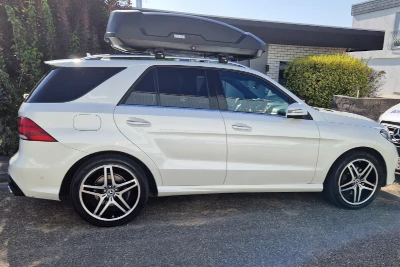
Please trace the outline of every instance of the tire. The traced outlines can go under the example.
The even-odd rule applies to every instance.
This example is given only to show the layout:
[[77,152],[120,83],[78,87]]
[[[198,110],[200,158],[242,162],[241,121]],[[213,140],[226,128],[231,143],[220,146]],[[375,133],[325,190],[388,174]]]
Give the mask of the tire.
[[103,227],[111,227],[125,224],[129,222],[137,216],[143,208],[147,201],[149,192],[149,188],[145,173],[136,163],[122,156],[109,154],[111,155],[102,155],[94,158],[84,164],[78,169],[73,178],[70,189],[70,198],[76,211],[83,219],[92,224]]
[[363,151],[351,151],[339,158],[333,165],[324,183],[324,193],[327,199],[338,207],[349,209],[360,209],[369,205],[376,197],[380,190],[385,178],[381,162],[372,155]]

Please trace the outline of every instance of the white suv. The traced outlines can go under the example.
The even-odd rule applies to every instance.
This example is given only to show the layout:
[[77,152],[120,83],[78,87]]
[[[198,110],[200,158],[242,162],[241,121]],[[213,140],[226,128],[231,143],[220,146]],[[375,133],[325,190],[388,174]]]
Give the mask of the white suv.
[[381,187],[393,183],[397,159],[397,152],[384,127],[363,117],[326,110],[318,110],[310,107],[289,91],[263,74],[239,65],[213,62],[142,59],[133,60],[103,56],[94,56],[78,60],[61,60],[46,62],[54,67],[34,90],[20,108],[19,115],[20,151],[9,161],[10,188],[14,194],[54,200],[70,199],[79,215],[89,222],[101,226],[112,226],[127,223],[140,213],[149,196],[166,196],[196,194],[252,192],[324,192],[333,203],[344,208],[355,209],[365,207],[375,198]]

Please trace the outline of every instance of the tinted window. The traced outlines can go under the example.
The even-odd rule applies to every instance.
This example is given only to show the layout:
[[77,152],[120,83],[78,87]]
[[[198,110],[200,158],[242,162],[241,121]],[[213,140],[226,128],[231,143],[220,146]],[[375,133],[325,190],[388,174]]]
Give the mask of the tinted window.
[[228,110],[242,112],[247,112],[269,114],[275,114],[284,115],[290,100],[288,97],[272,85],[265,81],[254,76],[237,72],[225,71],[219,71],[222,84],[228,107]]
[[155,82],[154,69],[152,69],[146,72],[145,72],[143,76],[136,82],[130,90],[130,94],[126,100],[124,104],[150,105],[157,105],[157,101],[156,88]]
[[205,69],[172,67],[158,67],[157,70],[158,82],[161,106],[187,107],[188,108],[202,108],[209,109],[210,107],[206,75],[204,70]]
[[86,94],[99,85],[126,68],[106,68],[100,67],[96,68],[92,68],[58,68],[51,71],[42,80],[33,91],[27,101],[29,103],[58,103],[72,101],[81,97]]

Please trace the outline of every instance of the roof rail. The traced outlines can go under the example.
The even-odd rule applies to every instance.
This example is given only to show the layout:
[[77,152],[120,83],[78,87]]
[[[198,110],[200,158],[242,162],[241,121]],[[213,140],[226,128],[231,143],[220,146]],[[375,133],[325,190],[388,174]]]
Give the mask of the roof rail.
[[[91,55],[89,54],[85,57],[81,59],[88,60],[94,60],[111,59],[115,58],[116,59],[132,59],[136,58],[141,59],[157,59],[156,55],[136,54],[107,54]],[[200,62],[215,63],[220,63],[219,59],[202,58],[192,57],[169,56],[168,56],[163,57],[167,59],[186,60],[185,61],[189,60],[190,61]],[[246,66],[236,62],[229,61],[225,63],[228,64],[245,68],[250,68]]]

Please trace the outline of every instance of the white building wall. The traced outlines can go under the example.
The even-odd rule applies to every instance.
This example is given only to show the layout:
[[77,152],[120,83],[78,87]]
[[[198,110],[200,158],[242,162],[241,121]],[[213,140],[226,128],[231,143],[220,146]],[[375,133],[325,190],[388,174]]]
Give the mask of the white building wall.
[[373,0],[373,1],[361,3],[354,6],[352,11],[353,15],[353,28],[369,29],[374,30],[385,30],[385,38],[383,50],[359,52],[351,52],[350,55],[367,60],[369,66],[379,71],[382,70],[386,72],[386,77],[379,95],[390,95],[400,93],[400,49],[392,48],[392,41],[394,32],[400,31],[400,0]]
[[392,32],[396,31],[400,31],[399,25],[396,21],[396,14],[399,13],[398,17],[400,18],[400,7],[397,7],[384,10],[380,10],[369,13],[357,15],[353,16],[353,25],[352,23],[353,28],[369,29],[374,30],[385,30],[385,35],[384,50],[391,50]]
[[286,45],[280,45],[270,44],[268,48],[268,58],[269,72],[266,72],[268,76],[277,81],[278,81],[279,77],[279,67],[280,61],[288,62],[300,57],[305,57],[311,55],[333,54],[338,53],[342,53],[346,51],[344,48],[319,47],[300,46]]
[[368,64],[371,68],[378,70],[382,70],[386,72],[385,79],[383,79],[384,84],[382,86],[379,95],[384,95],[389,96],[395,94],[400,94],[400,59],[396,58],[385,58],[381,59],[369,59]]

